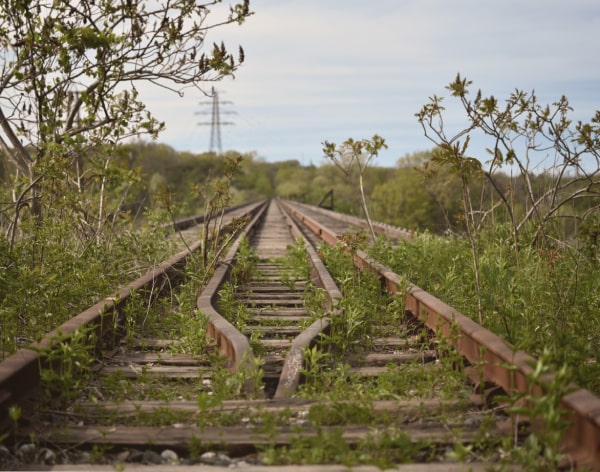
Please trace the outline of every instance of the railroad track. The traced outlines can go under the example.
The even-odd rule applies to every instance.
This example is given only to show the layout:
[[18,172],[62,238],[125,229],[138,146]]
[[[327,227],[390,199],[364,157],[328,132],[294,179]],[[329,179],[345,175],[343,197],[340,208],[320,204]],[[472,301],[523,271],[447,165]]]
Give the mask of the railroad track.
[[[295,203],[271,201],[268,206],[254,205],[244,236],[237,239],[199,296],[193,290],[193,267],[183,268],[185,253],[164,265],[165,275],[151,275],[89,310],[33,349],[23,350],[0,365],[0,401],[3,430],[12,435],[0,455],[1,467],[28,468],[52,463],[57,470],[113,470],[155,466],[161,470],[216,470],[240,466],[250,470],[344,470],[351,464],[364,471],[387,467],[402,471],[518,469],[509,449],[522,444],[537,424],[508,415],[509,402],[493,400],[512,391],[535,392],[529,382],[535,361],[525,354],[512,352],[502,341],[435,298],[410,284],[356,250],[348,257],[324,246],[318,250],[311,244],[320,239],[334,245],[342,232],[355,231],[357,224]],[[567,466],[587,464],[598,470],[598,432],[594,412],[600,411],[598,400],[580,389],[562,400],[574,424],[564,442]],[[189,273],[187,278],[170,276],[169,271]],[[19,421],[14,422],[17,403],[21,409]],[[76,379],[80,369],[85,375],[83,383]],[[158,286],[170,289],[158,297]],[[175,288],[176,278],[184,283]]]

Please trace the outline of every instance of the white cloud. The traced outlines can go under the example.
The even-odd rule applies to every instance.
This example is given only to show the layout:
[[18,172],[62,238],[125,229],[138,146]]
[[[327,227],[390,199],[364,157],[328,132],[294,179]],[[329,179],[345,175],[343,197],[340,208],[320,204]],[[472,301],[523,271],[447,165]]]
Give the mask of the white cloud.
[[[369,137],[376,132],[385,137],[390,147],[379,159],[380,165],[394,165],[396,159],[406,153],[431,148],[413,114],[434,94],[447,95],[444,87],[459,72],[474,81],[473,87],[503,98],[516,88],[536,89],[542,101],[550,102],[564,94],[572,97],[573,105],[588,118],[600,105],[600,63],[596,58],[596,38],[600,23],[600,5],[596,1],[516,0],[376,0],[369,2],[350,0],[251,0],[251,8],[257,13],[244,24],[215,29],[207,42],[224,40],[232,50],[242,43],[246,53],[246,64],[238,71],[236,79],[215,84],[222,92],[221,99],[234,102],[226,108],[238,112],[232,119],[237,124],[221,129],[224,148],[243,151],[254,150],[269,160],[296,159],[320,162],[322,141]],[[179,149],[206,150],[210,128],[196,126],[201,95],[189,93],[183,98],[148,93],[149,105],[169,128],[159,139]]]

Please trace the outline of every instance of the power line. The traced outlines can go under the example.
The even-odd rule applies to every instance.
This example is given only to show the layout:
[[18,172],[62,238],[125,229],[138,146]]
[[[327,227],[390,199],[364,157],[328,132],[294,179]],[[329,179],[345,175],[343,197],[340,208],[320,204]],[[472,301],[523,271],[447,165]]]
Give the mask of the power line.
[[196,112],[196,114],[203,115],[211,114],[211,121],[203,122],[199,122],[198,125],[211,125],[211,130],[209,148],[209,152],[213,152],[218,151],[218,154],[222,154],[221,125],[233,125],[234,123],[230,121],[221,121],[221,114],[228,115],[236,113],[233,111],[225,111],[221,112],[220,105],[234,104],[230,101],[220,101],[218,97],[218,92],[213,89],[211,101],[200,102],[200,105],[211,105],[211,111],[204,111]]

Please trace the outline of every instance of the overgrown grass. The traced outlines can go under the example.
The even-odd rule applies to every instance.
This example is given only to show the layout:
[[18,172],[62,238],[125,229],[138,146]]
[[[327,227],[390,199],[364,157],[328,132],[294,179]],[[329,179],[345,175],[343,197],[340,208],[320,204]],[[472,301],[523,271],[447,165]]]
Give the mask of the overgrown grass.
[[100,240],[89,239],[85,241],[78,240],[72,228],[73,221],[66,219],[62,221],[43,221],[31,231],[36,236],[17,241],[11,250],[4,239],[0,239],[0,360],[23,346],[36,341],[71,317],[113,292],[115,288],[141,275],[152,266],[166,259],[172,250],[172,245],[165,237],[161,219],[150,221],[144,230],[136,232],[129,230],[125,224],[108,238]]
[[344,427],[339,427],[326,430],[319,428],[316,435],[312,437],[299,436],[286,447],[267,447],[261,457],[262,461],[268,465],[309,464],[342,464],[349,467],[359,464],[374,464],[384,469],[403,462],[418,462],[432,454],[430,445],[423,441],[413,441],[408,434],[396,428],[392,428],[368,435],[353,447],[343,439]]
[[404,306],[404,300],[400,297],[395,297],[383,291],[379,280],[374,274],[361,271],[355,267],[349,254],[339,245],[335,247],[324,245],[319,249],[329,270],[343,294],[343,298],[340,303],[341,315],[333,318],[332,322],[331,337],[335,339],[338,352],[342,356],[354,349],[359,348],[375,334],[382,336],[388,335],[392,336],[404,334],[405,325]]
[[[499,312],[495,318],[486,317],[487,323],[500,331],[510,322],[514,323],[516,341],[540,358],[530,377],[531,391],[505,398],[516,417],[513,427],[517,432],[519,418],[531,419],[541,426],[540,430],[529,435],[523,444],[513,434],[501,440],[490,434],[489,428],[494,422],[492,414],[480,423],[479,439],[465,448],[459,440],[443,453],[425,445],[413,447],[400,441],[395,451],[387,451],[387,442],[370,444],[368,449],[381,453],[357,458],[349,452],[347,458],[379,465],[377,457],[386,456],[397,462],[405,460],[435,460],[443,457],[462,462],[472,459],[497,461],[496,471],[519,464],[525,470],[559,470],[561,462],[561,439],[568,425],[565,414],[560,407],[561,398],[570,390],[570,368],[559,363],[564,359],[556,344],[542,339],[543,333],[523,333],[518,328],[518,320],[503,320]],[[349,418],[358,413],[359,422],[371,422],[369,403],[376,399],[404,399],[415,398],[466,399],[472,391],[461,368],[461,357],[455,348],[452,334],[438,340],[440,371],[417,364],[408,364],[401,367],[391,366],[373,382],[362,382],[349,376],[347,364],[331,361],[330,353],[309,349],[306,353],[306,384],[300,391],[301,395],[330,399],[334,402],[350,398],[364,406],[346,413]],[[464,240],[439,238],[425,234],[411,244],[405,243],[394,248],[381,240],[371,251],[372,255],[401,274],[473,317],[477,316],[470,249]],[[376,292],[381,289],[377,280],[369,286],[371,275],[360,273],[351,266],[349,256],[336,248],[322,247],[326,262],[344,293],[344,305],[358,314],[366,306],[368,315],[340,319],[342,329],[331,336],[347,353],[352,350],[353,342],[344,342],[344,336],[363,320],[368,321],[368,326],[356,333],[363,343],[367,341],[373,327],[386,322],[393,326],[402,326],[403,307],[392,305]],[[499,245],[486,250],[482,258],[488,292],[493,293],[486,300],[495,300],[500,310],[506,306],[506,293],[495,293],[489,288],[503,285],[493,282],[503,276],[515,293],[517,281],[512,280],[522,265],[532,263],[518,278],[518,290],[524,306],[533,302],[525,295],[541,288],[537,284],[556,284],[558,275],[565,275],[579,266],[567,264],[568,258],[561,258],[562,267],[554,260],[549,268],[542,264],[548,263],[543,254],[524,250],[518,253],[502,252]],[[452,429],[455,421],[459,429],[464,420],[464,410],[452,413],[446,412],[430,418]],[[553,305],[560,295],[548,296],[547,291],[537,296],[537,310],[553,308],[555,316],[560,313],[564,305]],[[323,411],[311,410],[311,419],[316,425],[336,423],[342,420],[319,407]],[[551,371],[558,372],[550,384],[544,383],[543,376]],[[307,461],[315,454],[322,454],[318,444],[312,444]],[[566,282],[559,292],[568,292],[573,285]],[[557,316],[546,319],[546,323],[558,320]],[[553,355],[548,347],[548,343],[556,349]],[[541,386],[545,393],[533,393]],[[320,444],[328,443],[329,438],[322,438]],[[551,327],[547,327],[545,337],[551,333]],[[389,318],[392,312],[396,313],[397,319]],[[360,290],[353,295],[354,288],[361,286]],[[335,453],[334,445],[330,445],[331,453]],[[327,455],[317,459],[329,460]],[[394,309],[385,310],[386,304]],[[535,323],[533,316],[528,322]]]
[[[566,244],[557,245],[551,250],[539,250],[533,245],[521,247],[517,252],[503,240],[503,227],[497,227],[492,231],[479,234],[480,262],[485,326],[518,348],[536,356],[547,350],[550,363],[557,367],[568,365],[573,371],[576,383],[600,394],[600,367],[598,363],[600,352],[600,266],[596,256],[592,257]],[[474,277],[468,243],[462,238],[434,236],[426,233],[419,235],[410,243],[400,241],[395,247],[382,240],[369,251],[371,255],[411,281],[472,318],[477,320]]]
[[284,268],[281,281],[291,289],[294,289],[295,283],[299,280],[308,280],[310,277],[310,270],[305,243],[303,238],[297,238],[293,245],[288,245],[286,256],[275,261],[281,263]]
[[203,275],[198,255],[191,255],[181,277],[181,283],[174,287],[168,287],[160,297],[155,296],[153,302],[149,304],[146,298],[135,292],[131,296],[124,313],[126,328],[125,343],[140,342],[149,337],[165,339],[175,341],[165,347],[170,352],[176,354],[189,354],[197,356],[201,356],[206,354],[209,342],[206,337],[206,331],[208,322],[206,316],[197,309],[196,301]]
[[258,274],[258,257],[252,248],[247,237],[243,236],[236,255],[236,262],[231,271],[231,276],[232,284],[236,286],[244,285],[253,279]]
[[[146,366],[142,366],[140,375],[133,379],[126,378],[120,370],[105,376],[93,376],[92,371],[100,343],[95,338],[93,330],[83,328],[67,339],[57,339],[54,347],[41,351],[42,359],[60,366],[57,371],[49,367],[42,367],[41,374],[42,409],[56,406],[57,400],[66,403],[82,395],[92,401],[108,398],[118,401],[155,399],[159,400],[194,399],[200,394],[211,389],[202,378],[178,380],[149,375]],[[158,355],[187,354],[216,366],[215,371],[222,372],[220,377],[225,377],[226,367],[218,368],[222,363],[217,354],[213,354],[206,336],[207,318],[197,310],[195,305],[199,281],[202,277],[196,266],[197,262],[193,256],[182,277],[184,282],[158,296],[154,296],[151,303],[138,292],[133,292],[124,310],[121,323],[111,335],[103,340],[113,345],[117,336],[122,336],[121,341],[126,348],[142,345],[150,338],[172,341],[157,352]]]
[[[373,339],[377,337],[406,337],[412,329],[420,329],[405,318],[403,298],[393,296],[384,292],[379,280],[374,274],[356,269],[349,254],[339,245],[335,247],[322,245],[320,251],[329,270],[344,295],[340,303],[340,314],[332,317],[331,331],[322,337],[322,346],[310,348],[305,351],[304,384],[300,386],[299,395],[314,398],[326,398],[334,401],[351,398],[360,402],[379,400],[426,398],[464,398],[468,391],[465,375],[461,371],[453,369],[452,365],[456,359],[450,346],[446,348],[447,353],[440,361],[445,374],[442,378],[436,369],[431,369],[419,362],[404,364],[401,368],[393,364],[389,365],[386,372],[375,378],[359,378],[349,374],[349,356],[359,357],[372,346]],[[417,333],[423,340],[428,337],[427,332]]]

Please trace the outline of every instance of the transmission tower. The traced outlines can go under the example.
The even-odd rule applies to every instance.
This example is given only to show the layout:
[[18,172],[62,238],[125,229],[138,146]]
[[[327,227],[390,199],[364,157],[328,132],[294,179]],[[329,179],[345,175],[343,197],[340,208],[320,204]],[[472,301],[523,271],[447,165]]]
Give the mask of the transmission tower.
[[218,92],[213,89],[211,101],[200,102],[200,105],[211,105],[211,111],[204,111],[198,112],[195,114],[204,115],[211,114],[211,121],[203,122],[199,122],[198,125],[211,125],[211,131],[209,148],[209,152],[213,152],[217,151],[220,155],[222,152],[221,129],[221,125],[233,125],[234,123],[230,121],[221,121],[221,113],[226,115],[235,114],[235,111],[220,111],[220,105],[232,104],[232,101],[220,101],[218,97]]

